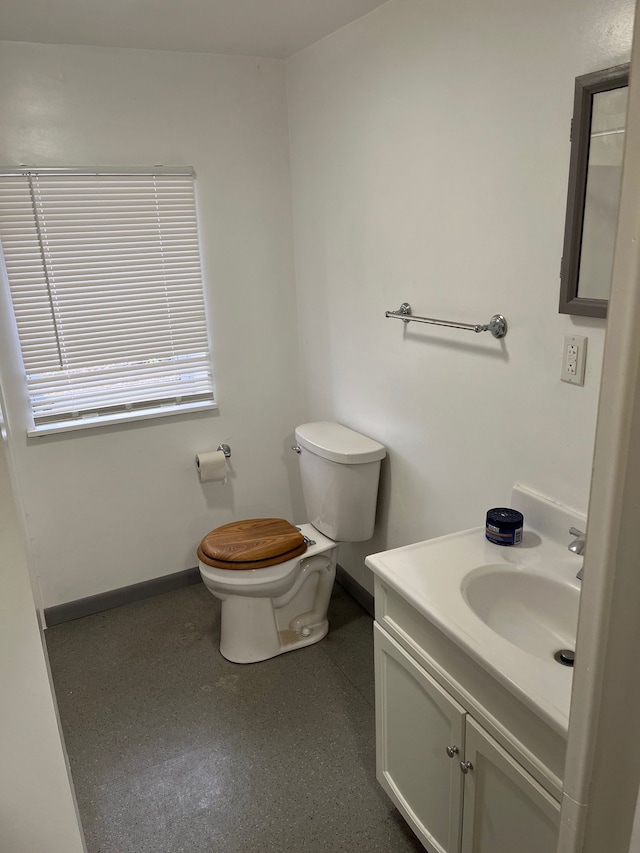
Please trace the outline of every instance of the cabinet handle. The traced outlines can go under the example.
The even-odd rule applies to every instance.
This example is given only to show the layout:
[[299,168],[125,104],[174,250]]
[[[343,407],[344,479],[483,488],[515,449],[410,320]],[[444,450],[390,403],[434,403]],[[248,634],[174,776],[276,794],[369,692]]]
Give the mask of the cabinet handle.
[[459,754],[459,750],[457,746],[453,745],[455,746],[447,746],[446,749],[447,755],[451,758],[452,758],[457,754]]
[[469,771],[473,770],[473,765],[471,761],[468,761],[464,762],[460,762],[460,768],[462,772],[462,773],[466,775]]

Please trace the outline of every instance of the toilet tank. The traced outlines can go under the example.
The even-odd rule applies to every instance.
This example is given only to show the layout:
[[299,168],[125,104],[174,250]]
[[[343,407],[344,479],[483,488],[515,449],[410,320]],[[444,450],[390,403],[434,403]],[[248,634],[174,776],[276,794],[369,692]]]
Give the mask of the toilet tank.
[[371,539],[374,530],[377,495],[381,461],[386,454],[385,446],[340,424],[331,422],[313,422],[298,427],[295,431],[296,441],[300,451],[299,458],[304,498],[308,521],[323,534],[335,541],[355,542]]

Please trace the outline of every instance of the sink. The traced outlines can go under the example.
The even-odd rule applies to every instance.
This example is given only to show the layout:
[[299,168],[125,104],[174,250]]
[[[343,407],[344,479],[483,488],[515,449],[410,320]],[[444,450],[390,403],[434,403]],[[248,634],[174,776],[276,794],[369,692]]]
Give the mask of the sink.
[[464,576],[461,585],[462,596],[470,608],[486,625],[505,639],[524,651],[542,658],[550,658],[560,649],[575,649],[575,644],[579,604],[579,589],[565,580],[504,564],[480,566]]
[[563,649],[575,650],[580,591],[576,575],[583,561],[568,550],[570,526],[585,530],[586,516],[522,486],[515,486],[510,505],[524,513],[525,533],[519,546],[506,547],[487,541],[484,527],[477,527],[366,556],[366,564],[376,576],[376,588],[384,598],[376,598],[376,610],[384,607],[385,588],[399,596],[455,646],[503,686],[563,736],[567,736],[573,669],[554,660],[555,653]]

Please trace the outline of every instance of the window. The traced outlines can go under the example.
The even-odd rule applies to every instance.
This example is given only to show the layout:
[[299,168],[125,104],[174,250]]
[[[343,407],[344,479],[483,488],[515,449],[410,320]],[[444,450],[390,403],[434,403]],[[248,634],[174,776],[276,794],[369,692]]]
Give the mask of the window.
[[127,171],[33,170],[0,174],[0,234],[23,359],[34,426],[30,435],[213,406],[214,396],[200,263],[193,171],[189,169]]

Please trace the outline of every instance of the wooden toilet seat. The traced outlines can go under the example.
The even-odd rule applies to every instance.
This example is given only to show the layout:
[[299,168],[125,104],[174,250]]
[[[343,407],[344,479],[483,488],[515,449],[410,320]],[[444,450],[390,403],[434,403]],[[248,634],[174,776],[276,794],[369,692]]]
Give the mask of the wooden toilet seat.
[[198,557],[201,562],[213,567],[234,570],[258,569],[279,564],[303,554],[307,548],[304,537],[297,528],[284,519],[278,518],[257,518],[233,522],[219,527],[209,532],[203,539],[198,549]]

